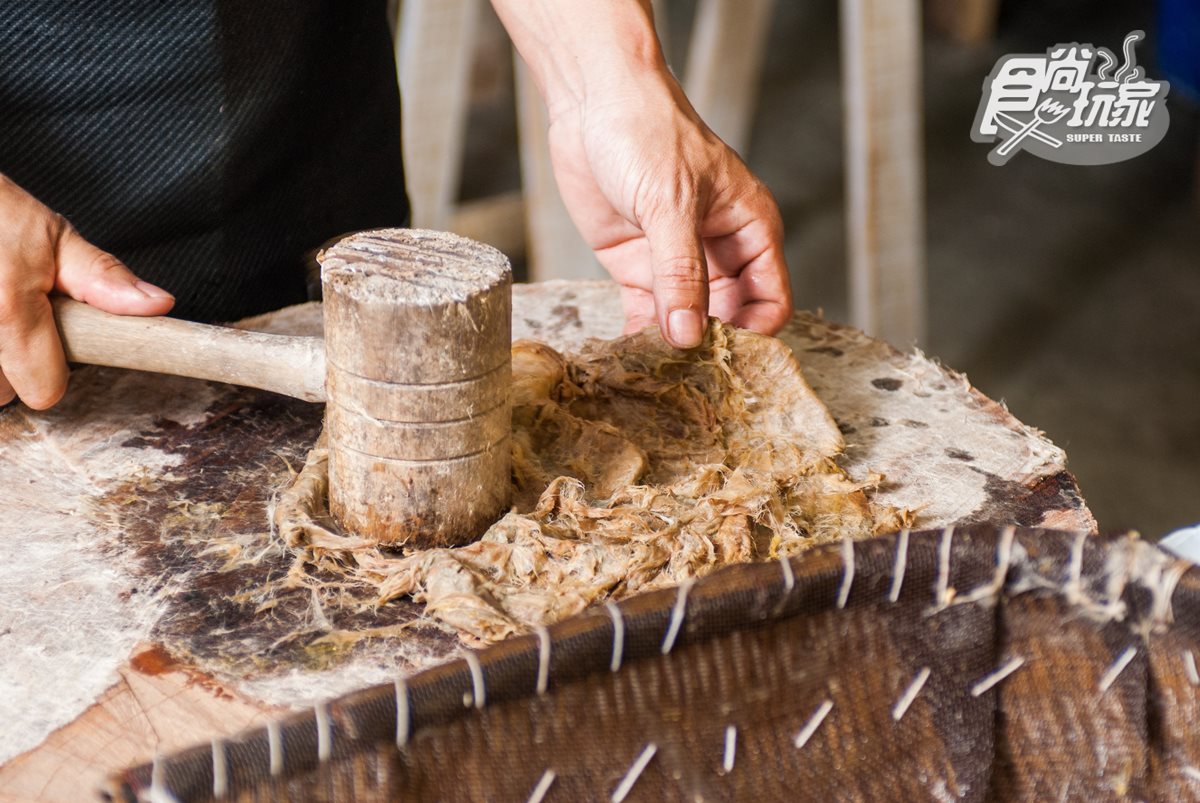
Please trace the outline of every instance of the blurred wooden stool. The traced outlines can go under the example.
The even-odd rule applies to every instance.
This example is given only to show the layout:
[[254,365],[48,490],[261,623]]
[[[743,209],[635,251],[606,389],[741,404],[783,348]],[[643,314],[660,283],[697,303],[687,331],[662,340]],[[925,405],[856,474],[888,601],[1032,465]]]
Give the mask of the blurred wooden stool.
[[[921,0],[840,0],[845,124],[847,220],[851,323],[904,348],[924,339],[925,308],[922,120],[920,78]],[[461,170],[463,134],[468,110],[471,59],[482,0],[403,0],[397,18],[397,59],[406,119],[404,146],[410,198],[415,226],[447,229],[491,243],[510,254],[523,250],[528,258],[530,280],[604,277],[602,269],[571,223],[557,191],[549,161],[545,109],[522,64],[515,69],[523,195],[508,194],[460,205],[456,201]],[[698,0],[682,82],[695,108],[720,137],[742,154],[748,143],[775,0]],[[668,21],[662,1],[654,5],[661,40]]]

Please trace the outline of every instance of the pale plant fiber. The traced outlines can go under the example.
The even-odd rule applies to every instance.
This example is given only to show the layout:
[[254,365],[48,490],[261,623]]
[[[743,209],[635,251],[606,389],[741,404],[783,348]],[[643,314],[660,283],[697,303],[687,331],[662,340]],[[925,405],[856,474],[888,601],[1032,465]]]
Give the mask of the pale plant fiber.
[[882,477],[855,483],[836,463],[844,443],[834,421],[806,382],[790,349],[780,341],[713,322],[703,346],[685,354],[669,348],[653,329],[609,341],[591,341],[569,358],[538,342],[518,341],[513,348],[513,452],[514,508],[471,546],[386,553],[363,539],[340,532],[327,513],[326,451],[319,442],[293,484],[281,495],[273,515],[280,534],[298,555],[289,583],[317,584],[310,571],[314,567],[346,578],[352,592],[340,596],[348,604],[381,604],[404,595],[424,604],[426,613],[471,642],[491,642],[566,618],[592,604],[682,582],[726,565],[789,555],[841,537],[863,538],[909,525],[911,513],[872,502],[870,490]]

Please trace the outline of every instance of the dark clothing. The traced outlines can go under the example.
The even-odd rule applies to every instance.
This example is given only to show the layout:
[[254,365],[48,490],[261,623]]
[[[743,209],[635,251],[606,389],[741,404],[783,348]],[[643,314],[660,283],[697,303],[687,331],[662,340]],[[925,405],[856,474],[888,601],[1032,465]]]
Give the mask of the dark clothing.
[[71,221],[84,237],[121,258],[137,275],[176,294],[175,316],[204,320],[231,320],[305,299],[304,253],[328,239],[355,229],[406,224],[408,212],[400,155],[400,110],[384,0],[5,0],[0,8],[0,171]]

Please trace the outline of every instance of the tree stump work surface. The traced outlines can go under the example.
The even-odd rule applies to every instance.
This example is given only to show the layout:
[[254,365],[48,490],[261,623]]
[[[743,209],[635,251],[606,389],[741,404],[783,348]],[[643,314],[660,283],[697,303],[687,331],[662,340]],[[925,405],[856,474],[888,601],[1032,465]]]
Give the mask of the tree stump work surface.
[[[292,559],[269,530],[268,508],[321,430],[321,407],[255,390],[88,366],[75,371],[65,402],[43,414],[13,405],[0,412],[0,723],[0,800],[79,800],[108,771],[218,735],[232,733],[262,719],[441,661],[460,649],[452,635],[422,620],[418,606],[402,601],[361,613],[326,610],[316,589],[298,587],[267,601],[260,592],[265,580],[286,575]],[[1096,527],[1058,448],[970,386],[965,378],[917,354],[903,354],[850,328],[798,312],[781,334],[846,437],[843,465],[856,480],[877,472],[887,477],[876,496],[888,504],[916,509],[921,528],[985,521],[1092,531]],[[552,282],[514,287],[512,336],[536,338],[568,352],[590,337],[615,337],[623,321],[614,285],[600,282]],[[244,322],[244,327],[316,335],[322,324],[318,305],[303,305]],[[346,633],[366,629],[377,637],[348,639]]]

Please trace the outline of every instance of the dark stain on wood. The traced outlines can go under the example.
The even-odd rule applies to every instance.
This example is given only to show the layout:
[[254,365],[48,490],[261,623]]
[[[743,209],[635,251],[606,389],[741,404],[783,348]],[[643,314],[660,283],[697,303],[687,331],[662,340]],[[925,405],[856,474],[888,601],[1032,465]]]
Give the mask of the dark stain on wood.
[[912,419],[906,419],[901,422],[904,426],[915,429],[925,429],[929,428],[929,424],[923,421]]
[[1051,512],[1078,510],[1084,506],[1074,476],[1068,471],[1064,470],[1052,475],[1040,478],[1031,485],[1003,479],[992,473],[969,467],[985,477],[985,487],[986,501],[969,516],[962,520],[961,524],[985,523],[1000,524],[1016,524],[1022,526],[1038,526]]
[[130,662],[131,668],[142,674],[150,676],[157,676],[179,669],[179,663],[161,646],[155,645],[132,656]]
[[583,327],[578,307],[573,305],[560,304],[551,309],[551,317],[561,319],[564,323],[578,329]]
[[[100,512],[116,522],[120,535],[113,549],[134,551],[146,578],[142,591],[162,596],[166,609],[151,635],[163,649],[139,654],[134,667],[149,674],[167,671],[182,661],[208,671],[221,670],[237,675],[260,677],[297,666],[323,668],[370,648],[376,652],[383,647],[361,640],[345,646],[313,645],[328,630],[313,623],[314,592],[305,586],[281,583],[293,565],[293,555],[271,532],[267,511],[274,493],[290,479],[289,465],[297,470],[321,429],[322,407],[264,392],[234,389],[222,394],[199,423],[187,426],[164,417],[125,443],[129,447],[153,447],[182,459],[157,475],[143,476],[111,491],[99,500]],[[334,629],[350,631],[410,623],[422,616],[419,605],[405,599],[382,606],[338,607],[333,590],[316,594],[323,600],[322,612]],[[442,630],[417,624],[405,635],[433,653],[448,653],[457,643]],[[310,569],[305,577],[315,584],[340,580]]]
[[945,453],[947,456],[953,459],[965,462],[973,462],[975,458],[972,454],[963,450],[955,448],[946,448]]
[[831,346],[818,346],[806,349],[805,350],[806,353],[822,354],[834,357],[841,357],[845,353],[841,349]]
[[888,377],[882,377],[871,380],[871,384],[876,388],[887,391],[892,392],[899,390],[903,383],[899,379]]

